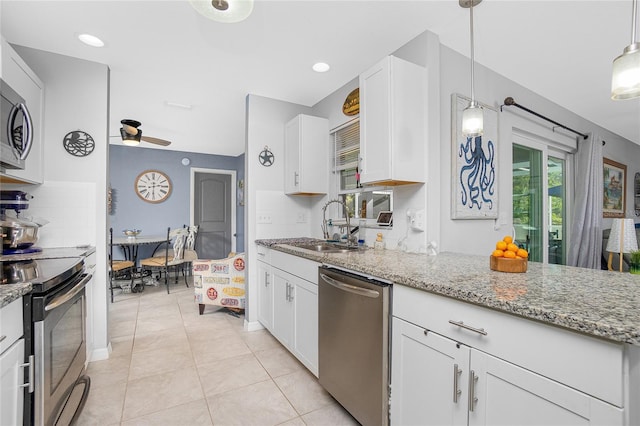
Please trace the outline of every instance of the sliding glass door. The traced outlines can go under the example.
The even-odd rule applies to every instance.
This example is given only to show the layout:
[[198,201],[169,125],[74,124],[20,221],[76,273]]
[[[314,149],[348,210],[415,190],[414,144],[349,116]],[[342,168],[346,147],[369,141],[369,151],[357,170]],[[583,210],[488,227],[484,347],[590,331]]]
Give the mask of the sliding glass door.
[[513,221],[516,243],[529,251],[529,260],[539,262],[558,264],[566,264],[567,228],[568,224],[567,217],[567,154],[552,149],[531,139],[516,136],[512,147],[513,211]]

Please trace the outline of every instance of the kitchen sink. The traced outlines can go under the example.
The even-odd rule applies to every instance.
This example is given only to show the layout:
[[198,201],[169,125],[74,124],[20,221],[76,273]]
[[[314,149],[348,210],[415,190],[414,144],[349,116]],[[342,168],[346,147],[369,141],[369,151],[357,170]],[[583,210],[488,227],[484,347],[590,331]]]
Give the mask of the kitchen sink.
[[323,253],[345,253],[357,251],[364,249],[357,246],[347,246],[343,244],[332,243],[326,242],[320,242],[316,243],[312,243],[296,245],[296,247],[312,251]]

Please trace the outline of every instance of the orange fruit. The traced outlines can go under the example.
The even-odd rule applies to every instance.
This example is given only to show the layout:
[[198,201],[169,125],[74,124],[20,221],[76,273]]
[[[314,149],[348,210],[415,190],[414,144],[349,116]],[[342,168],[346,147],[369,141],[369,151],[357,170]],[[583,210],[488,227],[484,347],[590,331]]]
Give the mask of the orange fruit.
[[505,251],[504,253],[504,257],[507,258],[515,258],[516,256],[515,252],[511,251]]
[[507,249],[507,243],[503,241],[498,241],[496,244],[496,249],[501,250],[503,251]]
[[519,249],[519,248],[516,244],[512,243],[508,243],[507,246],[507,250],[510,251],[514,252],[515,255]]
[[504,242],[508,244],[513,242],[513,238],[512,237],[507,235],[503,239]]
[[497,257],[503,257],[504,253],[504,251],[499,249],[497,249],[492,252],[492,256]]
[[525,249],[521,249],[521,248],[517,250],[516,255],[522,258],[528,258],[528,253]]

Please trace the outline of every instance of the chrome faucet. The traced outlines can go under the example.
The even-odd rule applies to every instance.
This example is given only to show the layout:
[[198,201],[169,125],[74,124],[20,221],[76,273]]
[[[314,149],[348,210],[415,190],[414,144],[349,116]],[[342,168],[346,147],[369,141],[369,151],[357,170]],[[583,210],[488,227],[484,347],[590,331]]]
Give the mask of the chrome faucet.
[[346,223],[347,245],[351,245],[352,242],[354,242],[354,238],[351,234],[350,222],[349,215],[349,211],[347,205],[342,201],[338,199],[334,199],[327,202],[323,207],[323,216],[322,229],[324,237],[327,240],[331,238],[328,232],[327,222],[326,215],[326,209],[330,204],[335,203],[342,205],[344,213],[346,219]]

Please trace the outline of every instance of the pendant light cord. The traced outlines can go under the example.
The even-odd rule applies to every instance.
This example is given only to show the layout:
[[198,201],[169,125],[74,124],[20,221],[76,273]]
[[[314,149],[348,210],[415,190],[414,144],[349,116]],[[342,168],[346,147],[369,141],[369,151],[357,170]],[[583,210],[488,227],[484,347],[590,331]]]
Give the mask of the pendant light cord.
[[473,0],[472,0],[470,8],[470,45],[471,67],[471,105],[475,106],[475,101],[474,80],[474,61],[475,63],[474,54],[474,42],[473,19]]

